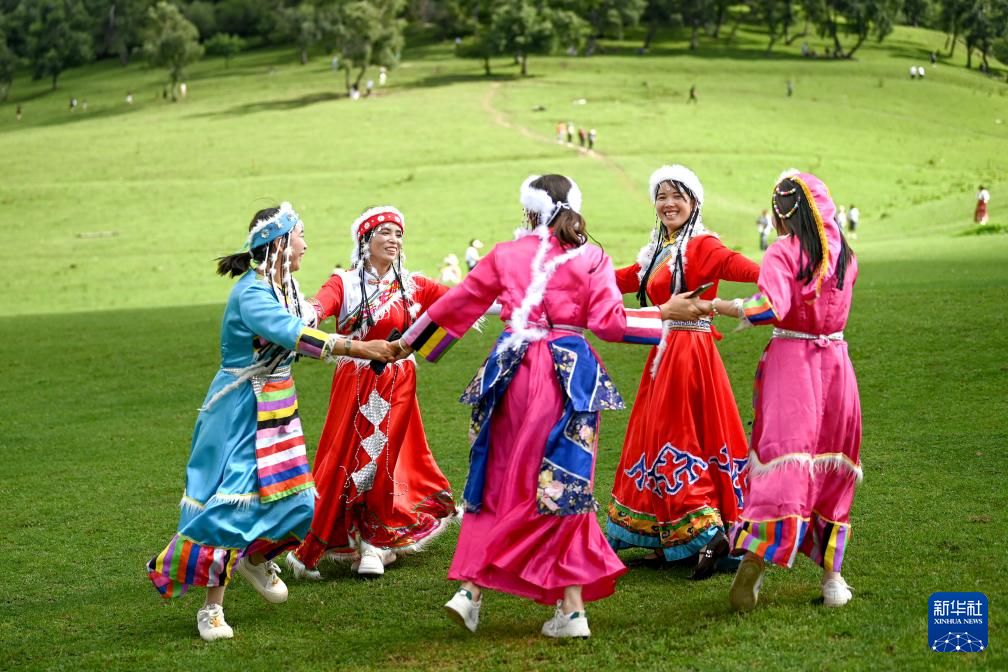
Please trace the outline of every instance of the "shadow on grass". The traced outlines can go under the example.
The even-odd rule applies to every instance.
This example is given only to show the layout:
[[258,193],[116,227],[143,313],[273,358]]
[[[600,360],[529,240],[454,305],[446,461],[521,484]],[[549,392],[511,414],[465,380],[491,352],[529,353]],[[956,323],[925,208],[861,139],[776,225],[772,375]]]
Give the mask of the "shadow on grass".
[[297,109],[313,105],[348,98],[347,94],[325,91],[306,95],[294,98],[265,101],[259,101],[240,105],[221,111],[193,115],[198,118],[209,118],[251,114],[263,112]]

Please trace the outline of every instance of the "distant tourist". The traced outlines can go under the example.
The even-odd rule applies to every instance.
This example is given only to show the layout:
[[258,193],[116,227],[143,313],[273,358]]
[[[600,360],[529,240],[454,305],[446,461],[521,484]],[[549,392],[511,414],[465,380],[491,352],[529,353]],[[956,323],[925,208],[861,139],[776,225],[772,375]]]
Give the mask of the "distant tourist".
[[697,103],[698,101],[697,92],[697,88],[695,84],[690,86],[689,94],[688,103]]
[[88,103],[86,99],[82,99],[82,104],[81,102],[82,110],[85,114],[88,110]]
[[572,122],[568,120],[566,128],[567,144],[572,146],[573,142],[574,130],[574,126]]
[[586,144],[587,135],[585,129],[582,127],[578,127],[578,133],[579,143],[582,148],[584,148]]
[[925,69],[923,66],[919,66],[918,69],[918,79],[923,79],[925,76]]
[[352,84],[349,94],[349,98],[352,100],[358,100],[360,97],[360,93],[358,88],[356,84]]
[[801,53],[803,57],[809,57],[811,52],[809,45],[807,41],[804,41],[801,46]]
[[162,99],[167,99],[168,95],[168,90],[167,85],[163,86],[162,95]]
[[453,254],[449,254],[444,258],[442,267],[439,272],[439,279],[442,284],[455,285],[461,282],[462,278],[461,270],[457,256]]
[[22,107],[19,103],[16,108],[16,121],[20,121],[22,117]]
[[132,105],[134,101],[134,99],[133,95],[131,91],[128,91],[126,95],[126,96],[125,100],[128,105]]
[[588,133],[588,147],[589,151],[593,151],[594,146],[597,135],[596,130],[597,129],[591,128]]
[[469,271],[473,270],[477,264],[480,258],[479,250],[484,246],[479,239],[472,239],[465,253],[465,260]]
[[793,80],[789,79],[786,86],[787,91],[787,95],[788,97],[792,97],[794,92],[794,85]]
[[859,221],[860,214],[858,209],[854,204],[850,204],[848,211],[848,230],[852,239],[856,239],[857,237],[856,231]]
[[72,113],[76,108],[78,104],[76,97],[71,97],[69,100],[69,109]]
[[566,133],[566,124],[561,121],[557,123],[556,132],[556,140],[558,144],[563,144]]
[[936,52],[932,50],[930,53],[930,62],[932,65],[936,65],[937,61],[937,56]]
[[387,70],[385,66],[381,66],[379,73],[379,86],[384,86],[387,81]]
[[988,210],[988,203],[990,199],[990,195],[987,189],[981,184],[977,196],[977,201],[974,216],[974,221],[978,224],[983,225],[987,224],[989,219]]
[[917,66],[913,65],[915,66],[911,66],[909,71],[911,79],[915,79],[917,78],[918,70]]
[[760,217],[756,220],[759,238],[759,246],[761,251],[765,251],[768,246],[767,238],[772,225],[767,209],[763,209]]
[[847,224],[847,216],[846,212],[845,207],[841,205],[838,209],[835,215],[835,221],[837,225],[841,232],[845,231]]
[[331,63],[331,69],[335,71],[339,69],[339,56],[335,54],[332,58]]
[[187,85],[184,81],[180,85],[180,93],[181,97],[185,98],[187,95]]
[[374,82],[371,78],[366,81],[366,96],[370,96],[372,94],[374,86]]

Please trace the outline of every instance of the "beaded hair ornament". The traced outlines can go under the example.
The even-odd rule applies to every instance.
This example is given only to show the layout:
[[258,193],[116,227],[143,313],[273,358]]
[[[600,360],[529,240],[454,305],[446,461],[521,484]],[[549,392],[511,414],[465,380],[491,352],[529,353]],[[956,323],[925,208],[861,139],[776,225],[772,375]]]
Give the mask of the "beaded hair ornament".
[[[822,252],[822,258],[816,273],[816,280],[815,299],[820,296],[823,283],[829,267],[830,253],[823,218],[818,205],[809,187],[802,174],[796,169],[790,169],[782,172],[774,186],[772,197],[772,206],[775,213],[782,222],[794,216],[800,206],[803,194],[815,221]],[[791,208],[784,212],[780,210],[779,199],[792,196],[796,199]],[[793,185],[789,190],[783,187],[784,181],[790,181]]]

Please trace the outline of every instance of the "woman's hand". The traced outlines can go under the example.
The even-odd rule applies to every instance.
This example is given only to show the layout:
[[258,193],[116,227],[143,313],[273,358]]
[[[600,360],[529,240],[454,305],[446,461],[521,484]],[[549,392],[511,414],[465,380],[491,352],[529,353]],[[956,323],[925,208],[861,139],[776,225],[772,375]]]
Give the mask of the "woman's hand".
[[354,341],[352,354],[357,357],[384,362],[392,362],[396,360],[397,349],[394,343],[382,340],[374,340],[370,341]]
[[396,360],[404,359],[414,352],[413,348],[408,345],[402,337],[393,342],[394,349],[396,353]]
[[673,296],[666,302],[659,306],[663,320],[694,321],[700,317],[710,313],[710,302],[694,298],[689,298],[689,291]]

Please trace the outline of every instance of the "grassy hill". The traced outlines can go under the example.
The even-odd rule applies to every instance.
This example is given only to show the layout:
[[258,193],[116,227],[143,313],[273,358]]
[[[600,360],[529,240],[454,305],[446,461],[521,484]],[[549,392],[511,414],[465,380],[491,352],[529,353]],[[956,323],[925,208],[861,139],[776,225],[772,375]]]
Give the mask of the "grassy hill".
[[[995,606],[989,651],[952,659],[926,649],[927,596],[938,590],[982,590],[994,606],[1008,598],[1003,582],[1008,382],[1003,314],[1008,278],[1008,235],[970,235],[976,186],[989,186],[993,225],[1008,225],[1008,85],[947,61],[929,69],[925,81],[910,81],[907,71],[945,43],[943,34],[901,28],[883,44],[863,46],[856,61],[805,60],[794,46],[764,55],[762,36],[741,30],[734,45],[706,42],[693,54],[673,35],[638,57],[630,40],[591,58],[533,57],[529,79],[501,60],[488,80],[477,62],[456,59],[447,45],[415,47],[372,98],[349,101],[323,55],[300,67],[293,49],[256,51],[231,61],[206,59],[191,70],[188,98],[176,104],[161,99],[162,72],[105,62],[65,73],[56,93],[44,82],[15,81],[10,102],[0,106],[0,212],[7,232],[0,253],[8,289],[0,322],[0,353],[9,390],[0,404],[0,489],[7,523],[0,531],[6,558],[0,573],[0,668],[307,667],[322,669],[613,669],[876,669],[1003,668],[1008,662],[999,642],[1008,622]],[[228,616],[238,635],[232,642],[203,646],[192,623],[198,597],[161,605],[140,570],[174,530],[195,409],[217,364],[219,318],[230,283],[212,275],[212,259],[237,249],[254,210],[289,199],[305,216],[310,249],[299,278],[308,291],[349,255],[348,223],[366,206],[391,202],[406,213],[409,268],[433,274],[445,253],[461,254],[470,238],[501,241],[520,223],[517,187],[529,172],[570,173],[582,186],[589,229],[618,263],[630,263],[654,222],[645,184],[655,166],[683,162],[698,172],[708,193],[703,219],[731,246],[757,257],[755,220],[779,171],[793,166],[820,174],[839,203],[858,204],[860,276],[847,335],[862,391],[865,481],[854,502],[854,538],[844,570],[857,599],[841,611],[823,610],[811,564],[769,574],[759,610],[743,618],[727,611],[728,575],[693,585],[680,573],[630,572],[614,597],[590,607],[594,638],[580,645],[558,646],[536,635],[547,611],[514,598],[489,596],[478,636],[457,632],[437,611],[453,588],[443,580],[454,541],[398,563],[380,582],[361,583],[336,566],[323,586],[291,583],[291,601],[279,607],[264,604],[238,579],[228,598]],[[454,401],[491,344],[492,333],[463,340],[443,364],[420,366],[420,397],[432,449],[453,484],[461,489],[467,464],[466,409]],[[747,423],[753,370],[768,333],[728,334],[719,346]],[[296,374],[310,446],[323,422],[330,370],[305,362]],[[629,413],[606,416],[599,456],[597,497],[605,503]],[[629,402],[642,370],[644,349],[602,345],[599,350]],[[561,120],[598,129],[597,153],[589,155],[553,142],[554,127]],[[67,110],[69,96],[88,101],[88,112]],[[725,298],[748,288],[723,287]],[[685,102],[693,84],[700,102]]]

